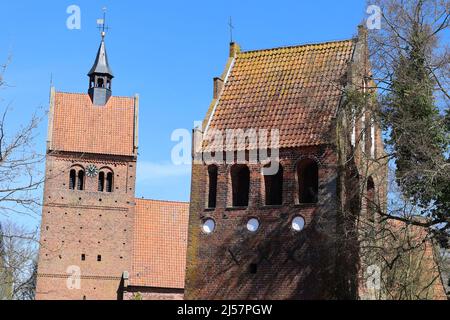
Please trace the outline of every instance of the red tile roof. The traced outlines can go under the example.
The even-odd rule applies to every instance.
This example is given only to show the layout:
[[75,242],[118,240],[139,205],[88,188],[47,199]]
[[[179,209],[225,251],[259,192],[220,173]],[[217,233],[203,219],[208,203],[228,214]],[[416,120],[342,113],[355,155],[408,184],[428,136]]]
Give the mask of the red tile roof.
[[130,285],[137,286],[179,289],[184,288],[188,227],[189,203],[136,199],[135,222],[133,253],[133,264],[132,271],[130,275]]
[[59,151],[76,152],[129,156],[134,155],[134,141],[135,103],[134,98],[126,97],[111,97],[105,106],[94,106],[88,94],[80,94],[56,92],[54,102],[51,140],[49,150]]
[[[209,128],[221,130],[225,139],[225,129],[280,129],[280,147],[308,146],[329,143],[326,137],[330,130],[331,120],[335,116],[341,97],[341,91],[349,63],[352,59],[355,44],[353,40],[342,41],[245,52],[238,53],[236,57],[230,73],[211,119]],[[209,146],[216,150],[217,145],[213,144]]]

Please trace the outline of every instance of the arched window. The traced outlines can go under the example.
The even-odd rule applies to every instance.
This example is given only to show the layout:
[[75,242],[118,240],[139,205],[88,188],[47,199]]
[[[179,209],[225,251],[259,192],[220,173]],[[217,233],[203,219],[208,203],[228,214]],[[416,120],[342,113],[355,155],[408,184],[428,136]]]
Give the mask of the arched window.
[[208,183],[209,187],[208,196],[208,208],[216,208],[217,188],[218,171],[218,167],[215,165],[210,165],[208,168],[208,179],[209,177]]
[[297,166],[298,189],[299,191],[299,203],[307,204],[318,203],[318,189],[319,185],[318,166],[317,162],[311,159],[304,159],[299,162]]
[[76,181],[76,171],[77,170],[74,169],[70,170],[69,184],[69,188],[70,190],[74,190],[75,189]]
[[231,170],[232,188],[232,201],[233,207],[244,207],[248,206],[249,200],[250,175],[249,169],[246,165],[234,165]]
[[84,179],[85,175],[84,170],[80,170],[78,171],[77,188],[79,190],[84,190]]
[[104,172],[100,172],[98,175],[98,190],[99,192],[103,192],[105,187],[105,174]]
[[276,175],[264,175],[265,191],[265,205],[282,205],[283,183],[283,168],[280,163]]
[[376,206],[375,201],[375,185],[372,177],[369,177],[367,183],[366,205],[367,216],[370,222],[371,221],[375,221]]
[[112,172],[108,172],[106,176],[106,192],[112,192],[113,190],[113,174]]

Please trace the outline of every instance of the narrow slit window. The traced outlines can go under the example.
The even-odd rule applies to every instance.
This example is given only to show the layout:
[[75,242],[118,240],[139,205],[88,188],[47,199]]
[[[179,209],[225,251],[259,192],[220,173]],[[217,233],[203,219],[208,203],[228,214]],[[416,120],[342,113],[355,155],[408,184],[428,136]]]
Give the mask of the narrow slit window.
[[112,172],[108,172],[106,178],[106,192],[110,192],[109,193],[113,191],[113,174]]
[[78,172],[77,189],[80,190],[84,190],[84,180],[85,174],[83,170],[81,170]]
[[70,170],[69,184],[69,188],[70,190],[74,190],[75,189],[76,181],[76,170],[72,169],[73,170]]
[[355,116],[356,115],[352,114],[351,125],[351,144],[354,148],[356,144],[356,129]]
[[363,108],[361,120],[361,148],[363,152],[366,152],[367,141],[366,140],[366,119],[366,112],[365,108]]
[[98,190],[99,192],[103,192],[104,191],[105,181],[105,176],[104,172],[100,172],[98,176]]
[[214,165],[208,167],[209,184],[208,201],[208,208],[212,208],[210,209],[216,208],[217,190],[218,169],[218,167]]
[[367,216],[370,222],[371,221],[375,221],[376,206],[375,201],[375,185],[372,177],[369,177],[367,183],[367,187],[366,206]]
[[376,133],[375,122],[373,118],[371,121],[371,129],[370,136],[371,134],[370,150],[371,156],[373,159],[376,158]]

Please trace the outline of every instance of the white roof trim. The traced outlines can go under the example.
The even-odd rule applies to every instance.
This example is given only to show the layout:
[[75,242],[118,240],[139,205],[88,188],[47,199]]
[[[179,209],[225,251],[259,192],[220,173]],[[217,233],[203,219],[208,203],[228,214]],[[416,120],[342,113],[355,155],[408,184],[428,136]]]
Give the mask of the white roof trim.
[[217,99],[210,116],[208,120],[208,122],[206,126],[203,134],[205,135],[207,132],[211,123],[213,117],[215,113],[217,107],[220,101],[220,98],[225,88],[225,86],[227,82],[232,69],[233,69],[236,57],[233,57],[232,61],[225,77],[224,82],[224,87],[222,91]]

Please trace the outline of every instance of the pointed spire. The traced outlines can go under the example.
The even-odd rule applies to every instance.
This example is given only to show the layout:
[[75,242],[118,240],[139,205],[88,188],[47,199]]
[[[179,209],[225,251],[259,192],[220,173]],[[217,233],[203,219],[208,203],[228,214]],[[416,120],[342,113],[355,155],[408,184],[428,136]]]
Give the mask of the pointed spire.
[[92,76],[96,74],[103,75],[109,75],[112,79],[114,76],[112,70],[109,65],[108,60],[105,44],[104,38],[102,35],[102,40],[99,48],[97,54],[94,64],[88,74],[88,76]]
[[106,12],[107,10],[105,6],[103,9],[103,18],[97,20],[98,27],[101,32],[101,43],[97,53],[96,59],[93,66],[88,74],[90,77],[96,74],[101,75],[109,75],[111,79],[114,77],[111,69],[109,65],[105,46],[105,42],[106,30],[110,29],[106,24]]

